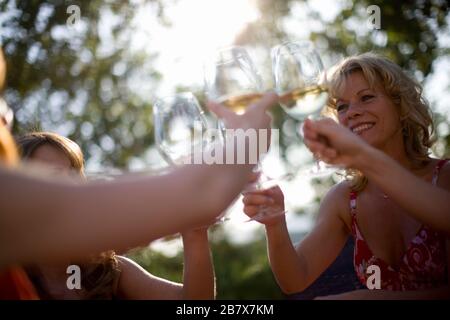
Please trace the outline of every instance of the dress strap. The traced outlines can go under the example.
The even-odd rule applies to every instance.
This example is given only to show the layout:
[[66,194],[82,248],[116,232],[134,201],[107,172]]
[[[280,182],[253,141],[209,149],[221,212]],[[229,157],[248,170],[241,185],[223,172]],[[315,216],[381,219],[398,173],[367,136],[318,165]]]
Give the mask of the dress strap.
[[432,180],[432,184],[435,185],[437,184],[438,179],[440,170],[441,170],[443,166],[447,163],[449,159],[440,159],[434,169]]

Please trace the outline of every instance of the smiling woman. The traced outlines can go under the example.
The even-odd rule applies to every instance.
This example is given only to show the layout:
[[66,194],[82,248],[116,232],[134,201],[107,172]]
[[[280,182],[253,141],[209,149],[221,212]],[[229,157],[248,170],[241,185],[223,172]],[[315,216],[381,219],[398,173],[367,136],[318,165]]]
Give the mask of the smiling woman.
[[[429,161],[428,155],[429,149],[434,142],[432,136],[434,129],[430,109],[422,94],[422,87],[414,80],[410,78],[402,71],[400,67],[390,61],[371,54],[365,54],[346,60],[334,68],[333,77],[330,81],[330,93],[331,97],[329,106],[332,112],[336,112],[339,122],[360,136],[370,144],[389,153],[395,152],[400,149],[406,151],[406,155],[411,161],[413,166],[418,167]],[[356,191],[362,190],[367,182],[365,178],[354,170],[349,170],[349,174],[354,176],[354,187]]]
[[[387,59],[371,53],[367,53],[346,59],[337,66],[332,75],[330,83],[331,108],[336,114],[339,124],[330,119],[306,120],[304,127],[305,145],[322,159],[330,164],[341,165],[349,169],[349,179],[338,184],[331,189],[321,203],[316,225],[300,244],[294,247],[291,242],[284,217],[273,218],[262,221],[266,227],[271,267],[283,291],[288,294],[303,291],[328,267],[341,250],[349,234],[355,239],[353,258],[354,270],[361,284],[368,289],[376,288],[380,290],[356,290],[331,299],[449,299],[450,293],[448,267],[450,259],[449,235],[450,231],[450,192],[450,168],[445,160],[434,159],[428,156],[433,126],[428,105],[423,98],[421,86],[411,79],[396,65]],[[258,213],[258,207],[262,205],[284,209],[283,194],[279,188],[274,188],[261,193],[246,194],[244,198],[245,212],[251,217]]]

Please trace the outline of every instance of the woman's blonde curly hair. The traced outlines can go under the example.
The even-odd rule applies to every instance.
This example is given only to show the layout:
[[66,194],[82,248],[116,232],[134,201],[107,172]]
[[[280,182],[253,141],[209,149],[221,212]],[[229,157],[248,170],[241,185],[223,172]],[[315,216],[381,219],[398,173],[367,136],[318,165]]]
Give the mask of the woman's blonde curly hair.
[[[422,86],[417,81],[410,77],[397,65],[386,58],[374,53],[365,53],[360,55],[349,57],[340,62],[332,69],[328,84],[330,92],[330,97],[327,110],[336,116],[336,99],[342,91],[345,85],[347,77],[354,72],[361,72],[372,89],[378,84],[390,98],[399,111],[402,128],[403,140],[407,156],[415,167],[421,167],[429,162],[429,149],[435,141],[433,136],[434,130],[434,126],[431,113],[428,102],[424,99]],[[367,178],[362,175],[359,171],[353,170],[347,170],[346,174],[351,183],[352,190],[358,191],[363,190],[367,183]]]

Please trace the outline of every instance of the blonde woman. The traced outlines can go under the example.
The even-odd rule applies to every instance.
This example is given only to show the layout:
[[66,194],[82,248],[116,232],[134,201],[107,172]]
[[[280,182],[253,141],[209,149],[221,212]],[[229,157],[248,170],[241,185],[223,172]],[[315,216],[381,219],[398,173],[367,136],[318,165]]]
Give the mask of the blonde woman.
[[[318,121],[306,121],[304,128],[306,145],[319,157],[330,163],[343,165],[348,168],[348,179],[333,187],[322,201],[315,227],[295,248],[290,241],[284,216],[264,220],[268,241],[270,264],[278,282],[284,292],[289,294],[303,291],[327,268],[340,252],[349,234],[355,238],[354,259],[355,271],[362,284],[380,290],[360,290],[328,297],[334,299],[404,299],[449,298],[449,250],[448,237],[450,233],[450,167],[445,161],[429,158],[429,147],[433,144],[430,135],[433,125],[428,106],[422,96],[422,88],[392,62],[374,54],[368,53],[346,59],[336,67],[330,82],[331,101],[330,108],[338,119],[339,125],[330,119]],[[283,194],[277,187],[266,191],[248,194],[244,197],[245,213],[250,216],[257,214],[259,205],[272,205],[284,209]],[[327,144],[321,141],[320,136],[325,136],[328,140]]]

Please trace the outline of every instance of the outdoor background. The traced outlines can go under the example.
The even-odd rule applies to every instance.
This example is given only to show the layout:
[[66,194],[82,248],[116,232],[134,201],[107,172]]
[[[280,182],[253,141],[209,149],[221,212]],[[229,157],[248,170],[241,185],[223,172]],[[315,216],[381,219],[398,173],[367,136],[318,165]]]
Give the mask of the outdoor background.
[[[435,157],[450,157],[450,107],[450,18],[447,1],[337,1],[325,0],[303,1],[277,0],[196,0],[70,1],[0,0],[0,43],[6,54],[9,72],[5,98],[16,114],[14,133],[19,134],[32,130],[50,130],[69,137],[81,145],[86,157],[88,175],[96,178],[126,171],[158,171],[166,165],[153,146],[152,103],[156,97],[183,90],[193,91],[202,103],[205,99],[202,80],[202,61],[218,47],[234,44],[246,46],[264,77],[267,90],[272,86],[269,52],[271,47],[285,40],[310,39],[314,41],[328,68],[344,56],[370,51],[381,53],[392,59],[422,83],[434,113],[438,139],[433,151]],[[232,221],[211,228],[211,243],[216,272],[219,299],[283,299],[268,265],[263,228],[255,222],[246,223],[238,200],[231,212]],[[287,218],[292,238],[295,243],[312,227],[318,202],[329,187],[339,180],[335,176],[322,179],[309,179],[299,174],[291,183],[282,183],[289,211]],[[281,154],[268,157],[265,165],[275,176],[284,172],[300,172],[311,164],[312,159],[295,132],[298,123],[284,114],[280,108],[274,108],[274,127],[280,129]],[[172,237],[154,243],[149,247],[131,251],[130,256],[154,274],[177,281],[182,279],[182,251],[179,238]],[[367,23],[372,13],[366,10],[371,5],[379,5],[381,16],[381,29],[370,28]],[[80,8],[80,21],[73,20],[67,9],[74,4]]]

